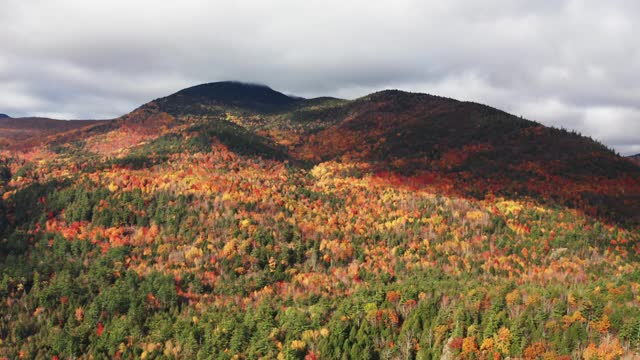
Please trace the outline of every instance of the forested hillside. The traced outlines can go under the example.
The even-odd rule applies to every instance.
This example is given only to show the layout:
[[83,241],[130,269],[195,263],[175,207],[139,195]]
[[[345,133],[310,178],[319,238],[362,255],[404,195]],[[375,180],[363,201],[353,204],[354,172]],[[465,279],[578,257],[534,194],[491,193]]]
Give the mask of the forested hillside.
[[82,128],[91,127],[104,123],[104,121],[80,120],[68,121],[70,120],[58,120],[46,118],[36,117],[12,118],[4,114],[0,114],[0,149],[23,150],[31,148],[40,144],[49,136],[60,133]]
[[118,119],[52,135],[30,145],[0,151],[0,358],[284,359],[611,359],[640,356],[640,168],[593,140],[513,116],[487,106],[422,94],[387,90],[351,101],[332,98],[305,99],[288,96],[263,86],[228,82],[199,85],[151,102]]

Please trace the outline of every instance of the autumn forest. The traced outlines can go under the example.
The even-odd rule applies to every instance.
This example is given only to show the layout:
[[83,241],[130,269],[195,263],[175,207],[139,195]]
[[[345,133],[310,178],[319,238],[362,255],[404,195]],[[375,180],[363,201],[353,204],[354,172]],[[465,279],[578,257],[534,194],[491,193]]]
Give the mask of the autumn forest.
[[353,100],[290,97],[264,86],[222,81],[193,87],[150,102],[115,120],[58,125],[55,121],[32,119],[27,125],[0,118],[0,359],[529,359],[628,359],[640,357],[640,166],[594,140],[571,131],[548,127],[487,106],[430,95],[386,90]]

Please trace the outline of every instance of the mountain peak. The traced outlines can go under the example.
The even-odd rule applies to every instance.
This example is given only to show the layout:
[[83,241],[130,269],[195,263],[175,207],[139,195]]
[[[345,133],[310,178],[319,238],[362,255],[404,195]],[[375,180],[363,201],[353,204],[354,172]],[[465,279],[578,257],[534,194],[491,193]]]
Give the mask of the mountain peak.
[[163,100],[177,100],[184,103],[185,98],[195,100],[256,109],[270,108],[288,105],[300,100],[302,98],[292,97],[276,91],[265,85],[235,81],[224,81],[220,82],[207,83],[183,89]]

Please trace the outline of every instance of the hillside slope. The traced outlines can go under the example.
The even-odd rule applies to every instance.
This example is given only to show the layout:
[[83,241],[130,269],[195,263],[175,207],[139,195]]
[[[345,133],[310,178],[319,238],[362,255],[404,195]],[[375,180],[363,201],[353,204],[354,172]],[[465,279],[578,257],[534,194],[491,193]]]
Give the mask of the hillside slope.
[[591,139],[521,119],[489,107],[430,95],[385,90],[353,101],[330,98],[304,99],[287,96],[265,87],[225,82],[197,86],[151,102],[116,120],[51,135],[27,146],[0,152],[0,353],[0,358],[77,358],[364,359],[504,358],[549,359],[637,357],[640,346],[640,233],[636,212],[640,190],[638,168]]
[[17,118],[5,117],[0,117],[0,150],[4,148],[10,148],[14,150],[21,149],[26,149],[40,144],[52,135],[61,133],[77,129],[93,126],[100,124],[103,121],[83,120],[57,120],[48,118],[34,117]]
[[343,158],[372,163],[378,171],[389,171],[404,175],[417,186],[423,185],[450,186],[457,195],[483,198],[489,194],[519,198],[527,196],[551,204],[556,203],[584,210],[592,214],[618,221],[629,220],[638,225],[640,218],[640,194],[637,190],[640,168],[631,164],[598,142],[578,134],[543,126],[535,122],[519,118],[488,106],[421,94],[414,94],[396,91],[386,91],[367,96],[349,104],[349,115],[343,120],[305,138],[293,151],[301,158],[318,161]]

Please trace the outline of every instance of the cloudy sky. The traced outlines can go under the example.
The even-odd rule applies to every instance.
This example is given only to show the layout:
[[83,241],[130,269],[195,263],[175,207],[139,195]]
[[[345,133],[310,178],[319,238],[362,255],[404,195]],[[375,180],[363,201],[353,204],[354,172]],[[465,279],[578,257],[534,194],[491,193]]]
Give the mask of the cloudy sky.
[[286,93],[310,97],[324,95],[353,98],[387,87],[422,92],[485,103],[545,124],[574,129],[599,140],[623,154],[640,153],[640,0],[477,0],[390,0],[271,0],[202,1],[114,0],[0,0],[0,111],[13,116],[39,115],[60,118],[109,118],[121,115],[148,101],[205,81],[234,80],[263,83]]

